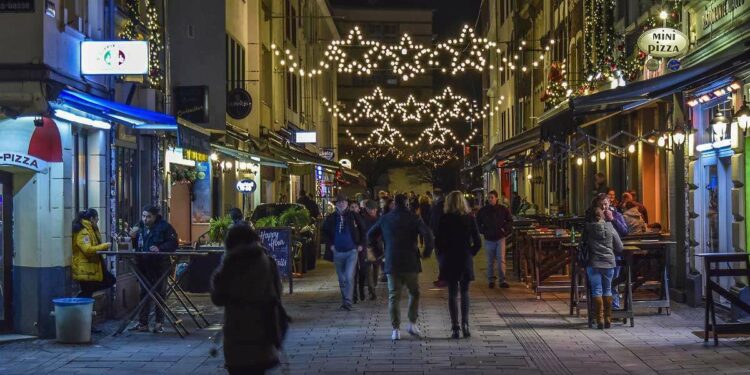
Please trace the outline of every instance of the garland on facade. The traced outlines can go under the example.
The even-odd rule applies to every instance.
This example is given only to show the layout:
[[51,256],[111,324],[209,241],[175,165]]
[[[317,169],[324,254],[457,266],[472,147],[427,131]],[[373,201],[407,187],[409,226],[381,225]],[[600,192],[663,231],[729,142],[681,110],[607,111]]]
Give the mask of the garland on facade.
[[541,101],[544,102],[547,109],[555,106],[564,100],[569,96],[568,85],[566,78],[566,66],[565,61],[561,62],[551,62],[548,77],[548,85],[541,97]]
[[160,55],[164,47],[163,42],[161,26],[159,23],[159,14],[154,0],[146,0],[146,24],[143,25],[140,20],[139,0],[126,0],[125,5],[125,12],[126,18],[123,29],[118,35],[120,39],[127,40],[143,40],[143,36],[138,31],[138,26],[144,26],[148,30],[149,52],[150,50],[148,81],[150,86],[154,88],[161,88],[164,78],[164,72],[161,66]]

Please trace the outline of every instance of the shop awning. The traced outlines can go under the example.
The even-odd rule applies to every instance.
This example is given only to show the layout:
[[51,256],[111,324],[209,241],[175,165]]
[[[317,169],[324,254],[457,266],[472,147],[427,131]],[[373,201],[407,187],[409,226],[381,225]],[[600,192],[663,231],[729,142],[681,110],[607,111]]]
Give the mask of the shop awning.
[[245,162],[255,163],[266,166],[281,168],[287,168],[288,164],[281,160],[262,155],[239,150],[216,144],[211,144],[211,147],[217,151],[226,155]]
[[274,144],[269,142],[269,147],[275,156],[285,160],[290,163],[295,163],[319,165],[327,169],[331,172],[334,172],[342,167],[338,163],[323,158],[319,156]]
[[540,119],[541,133],[544,139],[559,138],[573,133],[579,125],[591,124],[621,112],[632,110],[666,96],[692,87],[705,85],[721,77],[750,67],[750,55],[747,51],[747,46],[743,44],[738,44],[712,59],[701,64],[682,70],[651,79],[632,83],[626,86],[568,100],[545,113]]
[[344,175],[350,178],[348,179],[351,180],[356,180],[358,184],[365,186],[366,186],[366,177],[360,172],[354,169],[343,167],[342,170]]
[[479,163],[485,166],[490,165],[493,167],[496,160],[500,160],[508,158],[516,154],[523,152],[540,144],[541,136],[539,125],[505,141],[495,144],[490,151]]
[[95,116],[113,122],[125,125],[140,130],[169,130],[176,131],[178,127],[177,119],[173,116],[128,105],[108,100],[92,95],[80,92],[64,89],[60,93],[52,106],[55,110],[66,111],[78,111],[83,113],[76,115]]

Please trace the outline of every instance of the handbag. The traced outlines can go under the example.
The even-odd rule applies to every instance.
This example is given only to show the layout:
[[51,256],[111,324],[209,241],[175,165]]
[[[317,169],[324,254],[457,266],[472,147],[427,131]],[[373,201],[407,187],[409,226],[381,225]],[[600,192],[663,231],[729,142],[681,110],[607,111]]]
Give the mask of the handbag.
[[581,239],[578,245],[576,254],[578,263],[581,266],[586,266],[589,261],[589,248],[587,240],[587,232],[584,228]]

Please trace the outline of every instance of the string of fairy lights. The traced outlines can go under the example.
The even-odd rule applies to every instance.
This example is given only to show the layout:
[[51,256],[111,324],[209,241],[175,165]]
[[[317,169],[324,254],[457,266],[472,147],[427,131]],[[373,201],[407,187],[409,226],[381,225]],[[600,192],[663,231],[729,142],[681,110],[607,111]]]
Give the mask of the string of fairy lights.
[[346,154],[348,158],[358,162],[365,160],[376,161],[381,161],[385,159],[390,159],[403,161],[407,161],[413,164],[420,164],[433,168],[437,168],[459,159],[455,151],[448,147],[440,147],[429,150],[421,150],[407,156],[403,151],[395,147],[387,145],[374,145],[363,149],[353,150],[349,150]]
[[[339,73],[368,76],[379,70],[389,70],[405,82],[421,74],[434,71],[454,75],[471,70],[481,72],[487,69],[503,71],[508,70],[525,72],[542,67],[556,41],[552,39],[546,39],[540,49],[532,47],[533,42],[522,40],[515,42],[496,42],[478,36],[470,26],[465,25],[458,36],[432,46],[427,46],[414,42],[410,34],[404,33],[396,44],[389,44],[366,39],[359,27],[355,26],[343,39],[333,40],[325,47],[323,60],[310,64],[307,69],[302,66],[300,58],[289,49],[283,49],[273,43],[271,47],[273,52],[279,59],[278,63],[290,72],[298,74],[302,77],[316,77],[331,69]],[[539,53],[525,64],[519,61],[524,52]],[[489,62],[492,52],[497,54],[497,66]],[[356,54],[353,50],[362,51]]]
[[[393,98],[384,94],[382,89],[376,87],[373,93],[357,100],[350,111],[345,111],[339,106],[332,104],[324,97],[322,101],[329,112],[334,114],[346,124],[356,124],[363,119],[367,119],[381,126],[375,129],[363,140],[355,138],[348,128],[346,133],[354,144],[361,147],[369,144],[386,145],[395,145],[398,141],[407,146],[414,147],[426,140],[429,145],[439,144],[444,145],[450,140],[461,145],[467,144],[478,134],[478,128],[474,128],[466,138],[460,138],[450,129],[442,125],[453,120],[462,120],[471,122],[483,119],[491,109],[489,104],[480,109],[475,102],[455,93],[450,87],[446,87],[442,93],[424,102],[419,101],[411,94],[404,102],[398,102]],[[420,122],[424,119],[429,119],[433,125],[424,129],[416,139],[408,140],[399,130],[392,128],[393,120],[399,120],[403,123]],[[498,102],[502,104],[503,96]]]

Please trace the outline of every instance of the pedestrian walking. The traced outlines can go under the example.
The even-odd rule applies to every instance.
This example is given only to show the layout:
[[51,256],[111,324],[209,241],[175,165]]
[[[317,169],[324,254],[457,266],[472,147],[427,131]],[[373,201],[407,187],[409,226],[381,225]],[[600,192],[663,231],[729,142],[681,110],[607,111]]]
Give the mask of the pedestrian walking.
[[[419,196],[419,206],[418,213],[420,217],[424,223],[429,225],[431,222],[431,212],[432,210],[430,198],[425,195]],[[423,238],[420,237],[420,245],[423,245]],[[434,236],[434,231],[433,234]]]
[[407,195],[399,194],[394,198],[395,207],[392,211],[379,219],[367,233],[368,243],[373,241],[381,235],[385,246],[385,264],[384,271],[387,275],[389,294],[389,311],[393,330],[391,337],[394,341],[400,339],[400,305],[401,292],[405,285],[409,292],[408,314],[409,324],[407,332],[414,336],[422,336],[417,326],[419,299],[418,275],[422,270],[419,249],[417,245],[417,234],[422,235],[425,240],[425,245],[423,257],[428,258],[434,247],[433,235],[428,226],[415,214],[409,211],[407,204]]
[[358,253],[364,250],[366,235],[363,224],[359,215],[349,210],[349,203],[345,194],[338,194],[335,198],[336,211],[326,217],[321,230],[321,241],[331,249],[340,287],[342,298],[341,309],[348,311],[352,310],[354,287],[354,279],[358,258]]
[[73,235],[72,268],[73,279],[79,282],[80,291],[76,297],[91,298],[94,292],[111,288],[115,283],[116,279],[106,268],[98,252],[110,249],[111,243],[102,243],[101,236],[98,228],[99,214],[94,208],[79,213],[72,226]]
[[[444,200],[445,198],[442,190],[436,189],[434,197],[434,202],[431,208],[430,222],[428,223],[434,235],[438,230],[439,221],[443,214],[444,210]],[[446,282],[442,278],[439,272],[437,279],[433,283],[434,287],[442,288],[446,286]],[[437,247],[436,243],[436,257],[439,264],[441,261],[441,253]]]
[[[355,304],[359,301],[365,301],[365,291],[366,279],[368,278],[368,274],[366,266],[366,251],[357,251],[357,260],[355,268],[353,302]],[[355,213],[364,226],[364,222],[359,202],[357,200],[349,202],[349,211]],[[362,229],[366,234],[366,227]]]
[[489,288],[494,288],[496,278],[494,273],[495,263],[497,263],[498,283],[501,288],[508,288],[509,286],[506,280],[506,237],[512,233],[512,215],[509,209],[505,206],[500,204],[498,192],[494,190],[488,194],[488,200],[489,204],[481,208],[477,215],[477,221],[480,233],[484,236],[484,246],[487,258],[487,276]]
[[452,339],[459,339],[458,309],[457,300],[460,290],[461,304],[461,324],[460,328],[465,338],[470,337],[469,324],[469,284],[474,279],[473,258],[481,248],[481,240],[475,219],[469,215],[470,209],[467,202],[460,191],[454,191],[447,195],[445,202],[444,213],[440,219],[436,235],[435,244],[441,260],[439,264],[441,277],[448,283],[448,304],[451,321]]
[[[148,205],[142,210],[142,219],[130,232],[130,237],[137,240],[136,252],[169,253],[176,251],[178,244],[177,234],[174,228],[161,217],[159,207]],[[146,278],[149,284],[154,285],[159,279],[171,266],[171,260],[165,256],[141,256],[136,258],[136,264],[139,270]],[[139,323],[132,329],[144,332],[149,331],[149,318],[152,302],[150,298],[146,298],[139,314]],[[164,311],[155,306],[155,323],[153,329],[154,334],[163,332]],[[166,297],[166,283],[163,278],[154,291],[163,299]],[[145,288],[141,288],[141,299],[145,298],[148,292]]]
[[[366,261],[365,266],[367,269],[367,285],[370,300],[376,300],[375,288],[378,281],[378,275],[383,259],[383,244],[382,239],[378,237],[372,242],[367,242],[366,255]],[[363,217],[363,221],[366,233],[378,221],[378,203],[372,200],[364,200],[365,208]]]
[[607,194],[599,194],[592,202],[586,214],[586,221],[583,240],[588,250],[588,260],[586,269],[589,281],[592,299],[595,307],[594,315],[599,329],[610,328],[611,324],[613,291],[612,282],[615,273],[616,263],[615,255],[622,253],[623,247],[620,237],[610,221],[606,221],[606,212],[603,206],[602,200],[608,200]]
[[225,366],[230,374],[263,374],[279,364],[279,354],[289,319],[281,303],[281,283],[276,263],[267,253],[266,249],[261,246],[258,234],[247,225],[236,225],[229,230],[225,243],[226,253],[221,264],[213,274],[211,285],[211,299],[215,306],[224,306],[223,346]]

